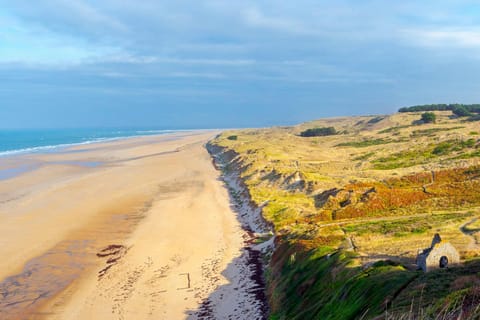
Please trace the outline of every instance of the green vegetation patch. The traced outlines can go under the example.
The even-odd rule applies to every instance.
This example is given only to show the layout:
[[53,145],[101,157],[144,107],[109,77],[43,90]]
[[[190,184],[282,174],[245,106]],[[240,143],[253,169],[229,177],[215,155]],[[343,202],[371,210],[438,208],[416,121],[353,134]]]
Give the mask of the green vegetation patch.
[[[413,310],[413,314],[409,315],[411,319],[416,319],[415,315],[419,313],[423,313],[425,319],[478,319],[480,309],[480,292],[478,292],[478,286],[480,282],[480,260],[477,259],[466,263],[460,266],[446,269],[440,269],[425,273],[421,273],[403,290],[397,295],[392,304],[391,313],[397,315],[402,314],[406,314]],[[472,316],[470,312],[476,310],[477,317]],[[455,315],[450,312],[455,310],[459,312]],[[442,313],[451,315],[442,318]],[[459,317],[460,312],[464,313],[464,317]]]
[[402,236],[406,233],[415,234],[422,234],[442,224],[453,223],[459,223],[468,218],[474,216],[474,212],[464,212],[460,213],[455,213],[439,214],[424,216],[413,217],[402,219],[377,221],[361,223],[357,223],[346,225],[343,228],[345,232],[359,235],[376,234],[380,234],[398,236]]
[[433,128],[421,130],[414,130],[411,135],[413,137],[432,136],[436,133],[438,132],[455,130],[456,129],[461,129],[465,127],[459,126],[455,126],[457,127],[439,128]]
[[452,160],[461,159],[467,159],[476,158],[480,157],[480,150],[476,150],[478,151],[463,153],[455,157],[451,158]]
[[389,301],[394,297],[395,293],[410,282],[417,274],[408,270],[396,263],[389,261],[380,261],[365,269],[358,262],[356,253],[347,251],[340,251],[332,253],[320,248],[285,259],[280,271],[282,276],[274,278],[283,280],[275,283],[273,296],[277,301],[273,305],[272,319],[353,319],[363,315],[367,318],[382,314]]
[[363,154],[356,157],[351,160],[357,161],[361,161],[366,160],[373,156],[376,153],[372,152],[368,152],[368,153]]
[[436,121],[436,117],[435,113],[431,112],[426,112],[421,115],[421,120],[425,123],[435,123]]
[[313,199],[304,193],[298,192],[291,192],[265,187],[255,187],[250,189],[252,200],[259,205],[266,204],[263,209],[263,214],[265,218],[273,222],[276,227],[280,229],[284,227],[295,223],[295,222],[300,216],[300,212],[313,212],[315,209]]
[[457,141],[459,140],[450,140],[439,143],[432,151],[432,154],[437,155],[444,155],[449,154],[455,151],[461,151],[467,148],[471,148],[475,146],[477,141],[475,139],[471,138],[472,139]]
[[399,152],[383,157],[376,159],[372,161],[373,168],[379,170],[387,170],[399,168],[404,168],[413,166],[421,164],[428,162],[433,156],[429,150],[408,150]]
[[300,133],[300,136],[304,137],[308,137],[325,136],[336,135],[337,133],[336,129],[333,127],[319,127],[315,128],[311,128],[304,131]]
[[[433,319],[445,310],[469,312],[478,312],[480,292],[477,287],[480,282],[480,260],[469,262],[459,267],[437,270],[427,273],[409,270],[400,264],[389,260],[381,260],[366,268],[359,265],[356,253],[348,251],[335,251],[330,247],[323,247],[306,252],[296,251],[283,251],[283,257],[274,256],[273,274],[270,274],[271,300],[272,310],[271,319],[370,319],[380,315],[395,315],[392,319],[416,318],[421,313],[428,319]],[[474,319],[474,317],[465,317],[465,319]]]
[[403,126],[398,126],[392,127],[379,131],[378,134],[382,134],[386,133],[397,132],[401,130],[402,129],[411,127],[411,125],[401,125]]
[[[427,163],[432,159],[438,157],[452,154],[453,153],[462,151],[476,147],[477,141],[473,138],[465,140],[449,140],[441,142],[437,144],[433,144],[424,149],[408,150],[399,152],[383,157],[376,159],[372,161],[373,168],[379,170],[387,170],[399,168],[404,168]],[[477,152],[469,153],[457,156],[458,159],[463,158],[476,157]]]
[[236,135],[231,135],[226,138],[229,140],[235,141],[238,140],[238,136]]
[[336,145],[336,147],[352,147],[359,148],[372,146],[376,145],[380,145],[392,143],[404,142],[406,140],[393,140],[380,138],[378,139],[370,139],[359,141],[346,142],[342,143]]
[[371,119],[366,123],[370,124],[375,124],[385,119],[387,117],[383,116],[378,116],[376,117],[375,117]]

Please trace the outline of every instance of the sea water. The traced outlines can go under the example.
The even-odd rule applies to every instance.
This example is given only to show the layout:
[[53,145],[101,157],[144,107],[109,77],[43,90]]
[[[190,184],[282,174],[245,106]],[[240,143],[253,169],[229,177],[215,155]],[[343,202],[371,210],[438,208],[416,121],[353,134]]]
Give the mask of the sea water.
[[[132,137],[158,135],[191,130],[173,130],[151,129],[90,129],[27,129],[5,130],[0,129],[0,181],[8,180],[15,177],[37,169],[40,167],[39,163],[33,162],[17,162],[15,156],[22,154],[37,153],[68,152],[67,148],[72,146],[109,141]],[[75,165],[94,168],[103,164],[101,162],[83,161],[64,161],[60,162],[49,162],[49,164]]]
[[47,152],[54,151],[73,145],[87,144],[97,142],[114,140],[122,138],[163,134],[181,131],[183,130],[140,129],[99,129],[89,128],[87,129],[26,129],[4,130],[0,129],[0,156],[3,156],[22,153]]

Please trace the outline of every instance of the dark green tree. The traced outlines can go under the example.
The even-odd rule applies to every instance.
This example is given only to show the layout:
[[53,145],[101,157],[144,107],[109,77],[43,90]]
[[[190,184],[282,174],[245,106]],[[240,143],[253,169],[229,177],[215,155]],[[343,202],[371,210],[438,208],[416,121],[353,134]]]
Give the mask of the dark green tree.
[[435,123],[436,121],[436,117],[435,113],[431,112],[426,112],[421,115],[421,120],[425,123]]
[[452,109],[452,113],[460,117],[469,116],[470,116],[473,114],[467,110],[464,106],[458,105],[460,106],[456,106]]

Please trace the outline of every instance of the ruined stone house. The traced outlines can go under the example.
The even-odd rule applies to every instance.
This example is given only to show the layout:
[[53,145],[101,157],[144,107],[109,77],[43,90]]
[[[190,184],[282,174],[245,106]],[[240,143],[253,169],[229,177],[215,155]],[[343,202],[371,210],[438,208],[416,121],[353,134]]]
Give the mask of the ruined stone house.
[[419,269],[421,269],[425,272],[440,268],[446,268],[453,265],[460,263],[460,257],[458,252],[453,245],[446,241],[443,241],[438,233],[434,236],[430,248],[422,249],[417,256],[416,263]]

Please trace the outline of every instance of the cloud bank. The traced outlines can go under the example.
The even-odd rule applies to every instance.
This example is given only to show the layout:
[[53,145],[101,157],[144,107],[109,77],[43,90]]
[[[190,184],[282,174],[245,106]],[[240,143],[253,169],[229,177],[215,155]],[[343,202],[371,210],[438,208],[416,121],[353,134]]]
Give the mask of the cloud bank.
[[[66,115],[70,112],[76,114],[77,125],[94,125],[224,126],[239,126],[280,124],[333,115],[390,112],[401,106],[413,103],[446,102],[478,102],[480,96],[476,80],[480,65],[478,60],[480,48],[480,4],[474,1],[458,1],[442,0],[389,2],[383,1],[324,1],[300,0],[295,2],[266,0],[233,2],[212,0],[208,1],[58,0],[30,1],[0,1],[0,76],[6,81],[0,92],[0,126],[70,126],[76,124]],[[198,122],[185,120],[189,114],[196,114]],[[48,118],[40,116],[52,111],[57,116]],[[117,118],[110,117],[113,109]]]

